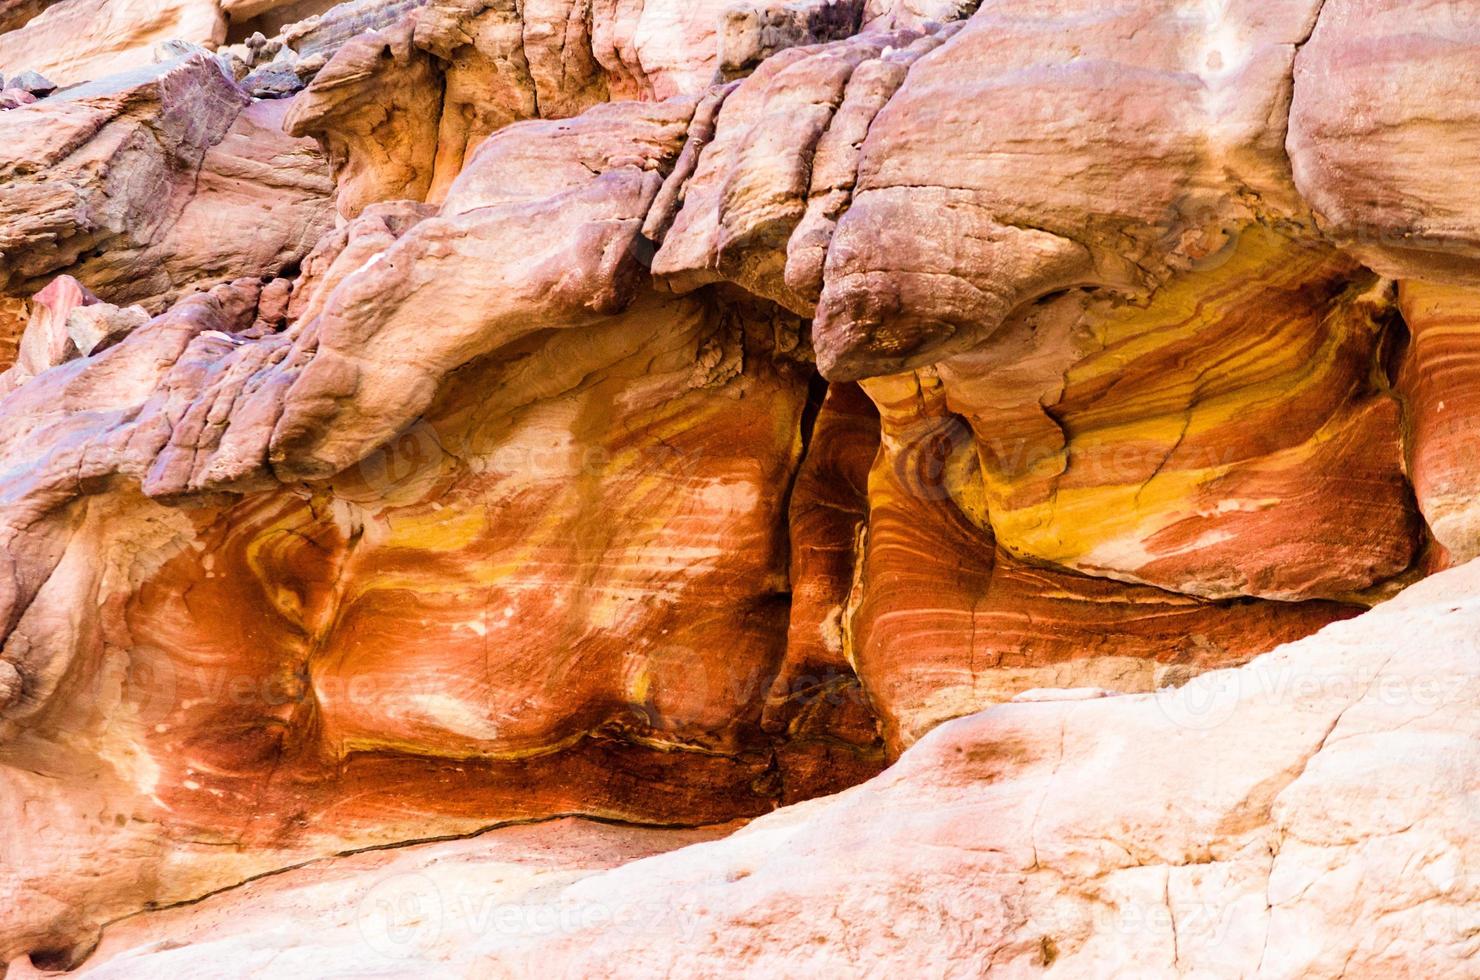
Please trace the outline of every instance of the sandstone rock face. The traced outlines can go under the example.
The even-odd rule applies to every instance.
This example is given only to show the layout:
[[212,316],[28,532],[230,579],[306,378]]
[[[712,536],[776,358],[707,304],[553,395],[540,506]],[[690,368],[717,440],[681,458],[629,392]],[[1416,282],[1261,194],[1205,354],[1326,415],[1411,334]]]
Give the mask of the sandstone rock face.
[[437,149],[437,116],[434,110],[441,98],[442,81],[431,56],[412,45],[412,24],[404,24],[361,34],[348,41],[296,102],[284,124],[291,135],[320,137],[328,152],[339,190],[337,209],[346,218],[355,218],[367,205],[383,200],[424,200],[431,185]]
[[213,47],[226,39],[226,23],[215,0],[59,0],[17,29],[0,34],[0,70],[8,74],[25,69],[38,71],[54,83],[65,85],[87,81],[151,63],[154,44],[178,39]]
[[27,297],[58,272],[67,271],[107,301],[144,304],[157,312],[188,288],[245,275],[270,275],[301,259],[330,225],[332,184],[314,141],[290,139],[281,130],[285,106],[251,101],[209,57],[196,55],[74,88],[34,104],[0,114],[0,137],[8,148],[0,200],[0,290]]
[[316,3],[312,0],[307,3],[302,0],[221,0],[220,6],[233,24],[248,22],[265,14],[287,10],[287,17],[307,6],[329,7],[335,4],[322,2]]
[[1218,599],[1244,594],[1284,600],[1341,597],[1402,573],[1414,558],[1418,527],[1403,470],[1400,407],[1381,362],[1393,337],[1392,292],[1319,245],[1296,245],[1254,227],[1229,246],[1216,270],[1189,272],[1142,306],[1124,306],[1076,293],[1037,305],[976,351],[943,361],[939,368],[950,405],[968,422],[982,460],[990,524],[1004,547],[1021,557]]
[[57,0],[0,0],[0,33],[9,32],[19,29]]
[[985,517],[991,510],[970,431],[947,407],[946,390],[939,378],[923,372],[865,383],[883,415],[883,445],[869,479],[867,535],[851,624],[854,660],[893,749],[910,744],[939,723],[1037,688],[1101,688],[1125,692],[1176,686],[1203,669],[1233,664],[1353,613],[1337,604],[1242,601],[1212,603],[1168,592],[1026,564],[999,547]]
[[30,312],[30,304],[24,299],[17,297],[0,297],[0,365],[7,367],[13,364],[18,352],[19,340],[29,320]]
[[[919,975],[1339,976],[1466,976],[1475,962],[1480,882],[1472,869],[1480,751],[1476,711],[1480,566],[1469,565],[1422,584],[1389,605],[1233,670],[1209,673],[1178,692],[1093,698],[1062,690],[937,727],[882,777],[833,798],[786,808],[728,837],[633,861],[648,840],[605,845],[617,868],[593,872],[588,841],[614,831],[563,824],[496,832],[478,840],[345,858],[224,893],[200,905],[141,917],[108,930],[93,977],[134,977],[169,971],[227,977],[247,964],[329,962],[354,975],[446,969],[470,976],[720,975],[887,971]],[[1402,656],[1415,634],[1425,636],[1424,657]]]
[[[857,0],[811,0],[799,4],[661,0],[628,3],[615,0],[555,0],[526,4],[438,0],[346,4],[284,32],[284,41],[302,54],[333,54],[290,124],[293,131],[320,135],[348,176],[341,212],[351,218],[365,202],[397,195],[440,202],[482,139],[512,122],[534,118],[566,118],[607,100],[656,99],[701,92],[717,78],[742,74],[782,49],[850,35],[860,27],[861,8]],[[348,17],[356,29],[379,29],[349,38],[336,29],[332,42],[315,36]]]
[[1453,177],[1480,168],[1480,97],[1473,84],[1480,69],[1480,9],[1463,2],[1386,3],[1381,0],[1328,0],[1318,26],[1297,62],[1288,144],[1297,182],[1326,234],[1377,272],[1396,278],[1417,278],[1472,285],[1480,284],[1480,203],[1473,192],[1454,187]]
[[[700,823],[763,810],[782,794],[758,723],[785,646],[787,562],[783,495],[797,464],[806,381],[797,365],[771,360],[775,325],[694,297],[663,297],[641,286],[635,244],[643,216],[687,130],[692,101],[605,107],[572,124],[534,123],[487,142],[435,218],[413,207],[370,209],[308,260],[298,292],[244,279],[189,298],[93,360],[26,381],[4,403],[8,451],[34,459],[9,486],[8,660],[24,680],[5,716],[20,753],[39,752],[64,729],[89,740],[93,749],[47,764],[58,785],[18,784],[4,805],[17,821],[44,797],[59,808],[90,783],[146,830],[107,884],[64,880],[93,854],[86,839],[53,851],[11,886],[18,895],[44,885],[51,897],[8,926],[6,943],[37,949],[147,901],[171,901],[312,855],[418,835],[430,820],[442,833],[574,810],[652,821]],[[246,494],[236,501],[202,497],[176,510],[132,493],[92,498],[120,477],[157,500],[222,489]],[[132,525],[153,542],[137,551],[81,542]],[[127,777],[97,765],[117,751],[139,760]],[[74,624],[75,599],[84,594],[103,617]],[[98,549],[118,556],[117,567],[68,561]],[[95,657],[108,661],[109,693],[93,689]],[[172,854],[163,842],[183,833],[200,844]],[[69,712],[79,697],[94,706],[88,723]],[[241,840],[246,855],[227,858],[219,844]],[[714,636],[725,637],[725,657],[708,659]],[[502,269],[507,285],[489,290],[489,269]],[[799,781],[821,767],[802,756]]]
[[72,360],[90,355],[116,343],[150,318],[140,306],[123,309],[103,303],[71,276],[59,276],[33,299],[31,316],[18,344],[16,362],[10,369],[0,374],[0,392],[7,393],[42,372]]
[[[316,962],[353,975],[846,974],[1467,975],[1473,959],[1474,711],[1477,528],[1473,187],[1475,20],[1465,3],[935,0],[680,3],[675,0],[359,0],[334,6],[253,2],[209,6],[231,38],[153,37],[166,8],[111,4],[65,38],[80,73],[58,92],[11,69],[0,102],[0,766],[0,959],[14,970],[229,974]],[[518,913],[511,927],[418,917],[443,892]],[[62,0],[0,41],[29,46],[83,2]],[[493,853],[497,882],[469,892]]]
[[1404,368],[1402,386],[1412,408],[1413,429],[1410,439],[1411,471],[1415,492],[1433,535],[1453,560],[1463,562],[1480,554],[1480,518],[1475,490],[1475,470],[1469,458],[1476,435],[1476,415],[1467,409],[1480,373],[1480,291],[1419,281],[1403,282],[1401,292],[1403,314],[1413,338]]
[[[325,865],[314,865],[247,884],[256,924],[283,935],[304,927],[303,914],[312,909],[321,942],[299,945],[301,952],[263,949],[260,957],[233,950],[232,962],[205,966],[206,975],[259,970],[274,960],[279,968],[311,974],[349,950],[329,947],[370,946],[375,972],[406,973],[439,967],[438,955],[450,957],[480,930],[518,928],[521,906],[532,907],[560,888],[624,863],[724,836],[738,827],[737,823],[690,829],[657,829],[625,827],[565,818],[524,827],[514,827],[468,839],[364,853]],[[145,964],[130,954],[143,944],[176,943],[185,935],[204,938],[247,910],[231,898],[175,909],[172,914],[131,918],[110,931],[82,974],[127,973]],[[423,925],[403,932],[402,911],[429,916]],[[30,968],[14,969],[13,976],[34,977]],[[194,948],[180,951],[182,959],[193,958]],[[367,890],[367,876],[377,883]]]
[[[1044,13],[1035,3],[986,4],[943,47],[918,61],[867,130],[850,207],[834,233],[815,328],[822,372],[841,379],[930,363],[986,339],[1017,306],[1054,291],[1088,283],[1134,293],[1156,287],[1174,270],[1221,250],[1234,229],[1256,219],[1296,219],[1302,211],[1282,150],[1281,121],[1289,99],[1289,74],[1296,47],[1310,35],[1319,3],[1286,3],[1265,14],[1246,4],[1129,5],[1092,24],[1082,23],[1083,4],[1064,4]],[[1222,52],[1215,40],[1227,34],[1240,37],[1240,46]],[[957,148],[942,153],[942,137]]]

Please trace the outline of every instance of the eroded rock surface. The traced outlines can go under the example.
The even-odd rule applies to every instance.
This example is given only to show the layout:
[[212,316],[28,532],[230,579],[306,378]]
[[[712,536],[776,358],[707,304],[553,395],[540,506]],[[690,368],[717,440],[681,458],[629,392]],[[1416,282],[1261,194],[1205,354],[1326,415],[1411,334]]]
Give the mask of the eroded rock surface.
[[26,69],[38,71],[56,84],[66,85],[88,81],[151,63],[153,47],[160,42],[181,40],[213,47],[226,39],[226,22],[215,0],[59,0],[18,28],[0,34],[0,72],[17,73]]
[[[1473,847],[1476,569],[1475,439],[1472,70],[1480,45],[1468,6],[1449,2],[1028,3],[354,0],[212,54],[179,35],[133,69],[50,92],[7,88],[0,116],[0,780],[4,837],[0,953],[18,972],[89,965],[114,974],[223,970],[320,949],[353,973],[412,969],[282,918],[294,906],[350,929],[371,877],[395,866],[457,888],[469,847],[437,851],[447,874],[386,849],[336,866],[333,855],[577,814],[623,825],[721,825],[787,808],[730,838],[509,900],[554,918],[655,908],[653,929],[455,930],[410,953],[422,968],[491,973],[983,972],[1465,975],[1474,928],[1445,919],[1470,901],[1464,857]],[[571,823],[549,831],[575,876],[689,841],[681,834]],[[226,3],[234,31],[300,5]],[[83,0],[65,0],[0,40],[14,45]],[[260,889],[233,886],[305,862],[315,869]],[[1103,910],[1147,915],[1146,928],[1109,928]],[[536,829],[487,838],[541,847]]]
[[243,276],[271,275],[299,261],[332,224],[329,171],[314,141],[289,137],[281,131],[285,104],[251,101],[210,57],[198,54],[69,89],[29,106],[0,113],[0,138],[7,147],[0,197],[0,290],[27,297],[60,271],[74,276],[106,301],[141,304],[157,312],[186,291]]
[[[167,969],[223,977],[244,965],[332,962],[349,972],[449,969],[468,976],[515,977],[533,969],[557,977],[777,974],[887,970],[920,975],[1050,974],[1313,976],[1467,975],[1476,955],[1480,878],[1473,872],[1480,747],[1476,718],[1480,566],[1470,565],[1427,581],[1385,607],[1278,650],[1241,669],[1208,673],[1182,690],[1118,698],[1052,691],[938,727],[881,777],[833,798],[785,808],[728,837],[599,871],[570,853],[604,830],[567,824],[496,832],[477,841],[341,859],[224,893],[198,906],[128,920],[108,931],[95,977],[133,977]],[[630,846],[608,846],[616,860],[631,859]],[[1424,656],[1402,655],[1421,634]],[[544,895],[525,883],[552,882]]]

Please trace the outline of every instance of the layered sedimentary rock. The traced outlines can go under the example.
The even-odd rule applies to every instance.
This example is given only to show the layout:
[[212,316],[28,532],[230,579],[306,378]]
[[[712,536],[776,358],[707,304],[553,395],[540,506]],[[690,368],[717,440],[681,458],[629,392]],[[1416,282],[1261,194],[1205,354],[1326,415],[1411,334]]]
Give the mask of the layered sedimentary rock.
[[1480,201],[1470,189],[1456,186],[1454,177],[1480,170],[1480,96],[1474,83],[1480,75],[1480,8],[1463,2],[1388,3],[1381,0],[1327,0],[1318,26],[1297,60],[1288,145],[1297,185],[1314,210],[1325,234],[1381,274],[1397,278],[1417,278],[1480,286]]
[[1480,424],[1473,406],[1480,377],[1480,290],[1417,281],[1403,282],[1400,291],[1403,316],[1412,337],[1402,372],[1402,389],[1410,406],[1409,469],[1417,499],[1433,536],[1453,561],[1464,562],[1480,554],[1480,503],[1474,458]]
[[884,750],[873,706],[848,657],[847,608],[859,556],[860,539],[868,519],[868,474],[879,445],[879,415],[856,385],[829,386],[821,401],[815,405],[803,461],[792,486],[788,518],[790,545],[790,611],[785,654],[769,690],[763,718],[764,728],[781,738],[782,769],[795,785],[783,788],[782,800],[789,803],[821,788],[840,789],[875,774],[884,762]]
[[[125,922],[106,933],[97,977],[143,976],[169,970],[214,977],[242,965],[332,962],[348,972],[452,970],[480,976],[620,976],[854,973],[957,974],[1312,976],[1467,976],[1476,957],[1480,878],[1472,871],[1480,732],[1476,717],[1480,567],[1471,565],[1425,582],[1390,605],[1233,670],[1210,673],[1180,691],[1128,697],[1057,697],[1001,706],[937,728],[886,775],[846,793],[765,816],[724,840],[696,844],[534,892],[521,882],[579,877],[585,840],[604,832],[568,824],[497,832],[479,841],[355,857],[258,882],[191,907]],[[1414,636],[1426,637],[1422,656],[1402,656]]]
[[990,522],[1001,544],[1016,555],[1102,575],[1215,598],[1249,594],[1285,600],[1351,594],[1404,572],[1416,554],[1418,526],[1404,473],[1399,401],[1389,392],[1388,358],[1396,316],[1389,290],[1322,245],[1291,242],[1259,227],[1242,233],[1210,267],[1185,274],[1142,307],[1071,292],[1008,321],[993,341],[939,365],[950,405],[970,424],[983,464]]
[[[646,824],[721,824],[855,785],[904,755],[877,783],[715,845],[723,881],[672,857],[656,884],[623,870],[588,886],[614,909],[628,884],[659,894],[660,912],[706,930],[639,961],[620,932],[500,933],[434,946],[438,961],[694,972],[689,956],[766,971],[784,947],[818,968],[1053,967],[1078,975],[1167,959],[1167,970],[1335,974],[1342,963],[1442,972],[1468,952],[1464,930],[1420,948],[1406,910],[1460,904],[1464,891],[1410,883],[1414,857],[1467,847],[1462,804],[1474,740],[1462,717],[1472,661],[1471,569],[1236,673],[1225,669],[1353,615],[1473,552],[1468,199],[1471,19],[1421,3],[1410,31],[1381,4],[919,2],[762,4],[357,0],[266,38],[83,85],[0,111],[0,343],[20,348],[0,387],[0,798],[12,840],[55,839],[40,855],[5,853],[0,954],[50,967],[78,964],[106,921],[338,853],[570,814]],[[863,815],[908,814],[868,870],[832,876]],[[1091,913],[1151,896],[1175,925],[1124,942]],[[959,894],[966,879],[971,916],[942,911],[951,939],[926,943],[915,895]],[[1236,907],[1232,942],[1181,913],[1173,891]],[[1372,804],[1393,767],[1401,807],[1437,800],[1417,833]],[[1411,713],[1381,692],[1428,680],[1461,692]],[[1441,111],[1362,75],[1371,52],[1409,92],[1451,98]],[[1325,870],[1377,854],[1369,891]],[[786,878],[764,851],[779,841],[807,859]],[[1422,236],[1363,246],[1366,222]],[[212,927],[181,913],[166,927],[198,940]],[[1236,727],[1204,735],[1208,702]],[[580,911],[581,889],[538,908]],[[849,917],[875,910],[861,941]],[[1421,152],[1436,132],[1454,153]]]
[[867,534],[848,621],[853,660],[896,752],[943,721],[1038,688],[1095,688],[1126,692],[1177,686],[1202,670],[1234,664],[1355,612],[1336,604],[1241,601],[1213,603],[1169,592],[1027,564],[998,546],[987,518],[995,502],[987,491],[972,430],[948,409],[947,386],[935,372],[871,380],[864,385],[882,412],[882,447],[869,477]]
[[[638,977],[664,973],[886,969],[908,973],[1044,971],[1069,976],[1151,971],[1168,975],[1463,975],[1474,961],[1480,880],[1470,871],[1480,740],[1475,718],[1479,568],[1468,566],[1417,587],[1390,606],[1275,652],[1240,670],[1208,674],[1176,693],[1083,700],[1068,698],[1003,706],[938,729],[883,778],[837,798],[761,819],[734,837],[628,866],[572,886],[549,903],[559,910],[601,907],[616,921],[656,905],[660,934],[580,925],[540,935],[492,936],[474,948],[513,975],[533,966],[574,976],[599,967]],[[1416,634],[1426,637],[1423,657],[1397,655]],[[833,912],[820,920],[802,911],[818,906]]]
[[[356,21],[361,30],[379,29],[327,47],[301,33],[324,18],[285,31],[284,41],[301,54],[333,54],[325,70],[309,88],[308,103],[294,118],[293,130],[321,136],[351,175],[350,198],[341,208],[351,217],[366,194],[354,189],[372,178],[378,197],[405,196],[439,202],[482,139],[512,122],[534,118],[566,118],[607,100],[656,99],[701,92],[719,77],[745,73],[768,56],[786,48],[852,34],[859,27],[861,10],[856,0],[814,0],[801,4],[686,3],[663,0],[634,4],[563,0],[522,5],[435,0],[391,6],[381,3]],[[344,20],[351,4],[324,15]]]
[[858,66],[876,62],[886,49],[918,39],[914,33],[870,34],[829,45],[792,48],[770,59],[726,96],[718,110],[714,133],[682,187],[682,205],[661,235],[662,246],[654,257],[653,273],[671,288],[684,292],[714,281],[732,281],[753,293],[808,315],[813,309],[804,299],[792,296],[784,280],[786,243],[805,212],[813,156]]
[[[1314,25],[1318,2],[1290,3],[1264,14],[1249,6],[1128,6],[1091,21],[1075,3],[1045,13],[1032,3],[985,4],[945,46],[916,62],[867,132],[850,205],[832,240],[815,328],[820,367],[829,376],[845,379],[933,362],[985,340],[1021,304],[1063,288],[1090,283],[1135,294],[1155,287],[1178,269],[1219,250],[1238,226],[1257,220],[1297,220],[1304,210],[1289,179],[1281,126],[1295,51]],[[1241,37],[1239,46],[1218,46],[1227,34]]]
[[216,0],[59,0],[17,29],[0,34],[0,72],[10,73],[28,69],[38,71],[54,83],[64,85],[88,81],[151,63],[155,44],[178,39],[213,47],[226,39],[226,23]]
[[[251,23],[255,26],[265,26],[270,20],[283,26],[325,13],[330,8],[338,5],[332,0],[220,0],[220,6],[230,22],[234,33],[241,33],[245,25]],[[269,35],[277,32],[273,30],[264,32]]]
[[[1002,545],[1019,557],[1207,597],[1332,598],[1360,592],[1404,572],[1417,552],[1417,524],[1403,472],[1398,411],[1382,366],[1395,316],[1387,288],[1319,240],[1281,152],[1291,64],[1316,12],[1294,5],[1264,19],[1237,9],[1209,21],[1208,30],[1247,29],[1254,41],[1226,57],[1187,38],[1168,38],[1150,12],[1126,10],[1086,31],[1056,33],[1024,7],[996,3],[956,30],[859,38],[780,54],[723,98],[709,144],[682,185],[672,220],[648,233],[661,242],[653,272],[677,291],[724,279],[804,313],[818,303],[814,339],[823,373],[844,378],[942,358],[968,345],[976,351],[943,367],[955,410],[976,426],[985,464],[992,525]],[[962,70],[989,96],[1018,91],[1002,79],[1032,78],[1034,97],[1067,116],[1127,126],[1140,109],[1163,114],[1151,131],[1110,141],[1114,152],[1089,169],[1062,151],[1071,131],[1040,127],[1018,134],[988,98],[960,98]],[[1099,75],[1055,64],[1069,35],[1078,51],[1100,46]],[[1071,290],[1038,310],[1023,306],[1037,295],[1093,283],[1116,292]],[[1196,99],[1173,97],[1186,65],[1201,73]],[[919,138],[927,132],[963,142],[958,156]],[[1356,523],[1365,532],[1339,559],[1334,544]],[[1152,104],[1147,80],[1170,88]],[[1273,417],[1301,423],[1272,429]]]
[[[700,299],[657,296],[641,285],[634,246],[643,216],[685,134],[692,102],[614,106],[570,124],[534,123],[486,144],[436,217],[410,206],[371,209],[308,261],[300,293],[246,279],[189,298],[105,352],[27,381],[3,402],[7,451],[30,460],[7,484],[6,666],[18,683],[7,693],[5,757],[47,774],[11,783],[4,804],[13,818],[93,792],[126,819],[106,881],[78,879],[66,870],[92,863],[86,839],[53,849],[7,885],[14,895],[48,892],[5,930],[7,953],[57,946],[85,952],[92,922],[150,901],[172,901],[308,855],[574,810],[648,821],[699,823],[768,809],[789,779],[759,731],[762,706],[785,649],[787,561],[783,495],[797,464],[807,383],[798,366],[770,360],[776,329]],[[120,477],[158,500],[225,488],[249,494],[164,504],[108,486]],[[74,620],[77,597],[101,614]],[[488,289],[490,268],[507,275],[505,288]],[[63,730],[75,749],[53,750]],[[100,759],[133,758],[121,771]]]
[[0,171],[0,290],[27,297],[64,270],[109,302],[144,304],[157,312],[187,289],[241,276],[271,275],[301,259],[332,223],[329,171],[313,140],[290,138],[281,131],[285,104],[252,102],[210,58],[199,54],[73,88],[37,103],[0,114],[0,138],[9,150]]
[[865,26],[872,29],[918,28],[933,23],[943,23],[959,19],[972,13],[980,4],[980,0],[865,0],[863,18]]
[[[522,929],[519,906],[532,906],[558,889],[624,863],[720,837],[736,829],[735,823],[692,829],[633,828],[566,818],[460,840],[367,853],[246,884],[246,892],[228,891],[230,899],[183,907],[168,913],[128,919],[109,931],[84,973],[127,971],[144,966],[129,954],[141,945],[213,936],[228,917],[240,923],[248,908],[234,899],[248,895],[254,926],[287,933],[304,927],[303,912],[312,908],[320,942],[297,944],[297,951],[263,949],[261,957],[236,955],[204,969],[245,972],[269,968],[312,974],[341,959],[327,948],[346,940],[369,948],[377,970],[404,972],[436,968],[439,953],[451,957],[477,931]],[[22,966],[11,975],[25,979],[30,972]],[[366,889],[365,876],[376,878],[378,884]],[[103,965],[123,954],[113,967]],[[424,915],[419,925],[407,920]]]

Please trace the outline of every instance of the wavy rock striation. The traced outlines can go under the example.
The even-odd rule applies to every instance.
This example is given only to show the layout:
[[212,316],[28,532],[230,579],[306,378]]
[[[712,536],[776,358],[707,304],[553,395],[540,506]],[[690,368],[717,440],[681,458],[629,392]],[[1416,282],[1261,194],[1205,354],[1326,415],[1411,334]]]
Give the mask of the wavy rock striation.
[[[77,82],[127,56],[131,69],[49,93],[33,79],[4,90],[0,129],[0,808],[0,956],[18,972],[90,965],[115,975],[220,969],[322,947],[350,972],[405,971],[281,917],[299,901],[346,929],[371,877],[392,866],[460,888],[408,854],[334,855],[571,816],[658,827],[720,825],[787,807],[735,836],[511,900],[557,919],[651,903],[659,918],[644,932],[576,925],[441,934],[411,955],[473,972],[1002,972],[1460,975],[1475,949],[1463,855],[1472,848],[1474,625],[1476,531],[1471,361],[1476,311],[1474,19],[1462,2],[925,2],[680,3],[675,0],[355,0],[213,54],[184,43],[141,56],[162,8],[114,3],[53,53]],[[558,882],[709,834],[561,823]],[[86,4],[64,0],[0,41],[27,47]],[[237,27],[290,7],[232,3]],[[1102,911],[1145,916],[1134,930],[1106,926]],[[303,863],[275,886],[229,889]],[[538,829],[490,837],[537,847]],[[458,863],[481,844],[435,851]]]
[[[722,840],[692,844],[670,836],[611,841],[612,830],[571,823],[498,831],[476,840],[343,858],[254,883],[186,908],[142,916],[111,928],[91,977],[131,977],[169,970],[224,977],[223,957],[239,968],[329,961],[350,972],[453,970],[470,976],[513,977],[535,969],[553,976],[853,972],[877,969],[931,975],[999,973],[1298,976],[1464,976],[1474,962],[1480,879],[1469,870],[1480,754],[1474,641],[1480,568],[1472,564],[1424,583],[1390,605],[1260,658],[1242,669],[1209,673],[1178,692],[1119,697],[1056,696],[998,707],[936,728],[883,776],[842,794],[771,814]],[[631,862],[605,871],[586,849],[601,838],[608,860]],[[1398,655],[1416,633],[1428,640],[1423,658]],[[312,925],[297,910],[315,909]]]

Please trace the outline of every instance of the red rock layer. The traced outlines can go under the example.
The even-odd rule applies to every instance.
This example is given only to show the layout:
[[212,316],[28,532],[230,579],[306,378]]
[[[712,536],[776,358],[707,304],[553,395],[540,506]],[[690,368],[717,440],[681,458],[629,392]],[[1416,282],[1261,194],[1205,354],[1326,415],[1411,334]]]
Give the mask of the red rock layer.
[[828,786],[839,790],[877,773],[885,761],[875,718],[848,657],[845,616],[859,555],[860,537],[868,519],[868,475],[879,447],[879,419],[871,401],[854,385],[830,385],[816,411],[803,461],[791,490],[789,509],[791,599],[785,658],[772,685],[764,712],[765,728],[782,739],[778,751],[785,781],[802,786]]
[[[323,242],[291,297],[284,281],[243,280],[192,296],[106,351],[30,378],[0,401],[0,442],[28,463],[2,471],[0,621],[4,628],[0,761],[29,775],[0,793],[6,820],[52,810],[47,822],[76,827],[74,801],[97,793],[124,823],[106,835],[73,834],[5,885],[7,898],[48,890],[59,904],[30,903],[0,930],[3,954],[76,945],[96,922],[147,903],[183,900],[247,875],[342,849],[573,811],[635,821],[701,823],[752,814],[874,772],[880,755],[859,700],[844,710],[845,739],[811,711],[766,734],[762,707],[785,654],[788,586],[786,494],[799,461],[807,373],[776,354],[784,320],[708,295],[656,296],[637,276],[639,225],[687,128],[692,102],[604,107],[571,124],[533,123],[486,144],[435,217],[419,204],[376,205]],[[118,853],[104,883],[67,872],[99,861],[98,846]],[[807,744],[783,758],[771,746],[794,732]]]
[[[646,305],[579,346],[624,347],[640,321],[661,329],[591,384],[572,340],[536,354],[558,391],[517,411],[490,411],[464,395],[526,380],[529,367],[489,366],[462,376],[424,421],[312,498],[281,492],[198,518],[191,544],[121,597],[118,645],[150,652],[138,666],[149,679],[169,673],[181,687],[143,742],[164,771],[159,794],[175,822],[264,844],[332,827],[334,836],[386,835],[397,819],[503,819],[581,809],[634,819],[694,822],[768,805],[746,785],[765,766],[761,753],[738,765],[724,761],[745,754],[766,685],[781,657],[786,585],[779,498],[764,489],[787,481],[795,458],[801,390],[795,379],[756,367],[744,378],[682,394],[707,324],[699,309]],[[604,405],[645,403],[642,423],[610,429]],[[655,777],[667,755],[673,791],[644,793],[632,767]],[[703,776],[678,776],[691,754]]]
[[979,444],[991,522],[1000,544],[1019,557],[1205,597],[1332,598],[1367,588],[1407,570],[1417,549],[1418,523],[1401,460],[1399,404],[1388,391],[1380,354],[1394,311],[1384,290],[1332,249],[1257,228],[1246,231],[1219,254],[1165,286],[1144,306],[1119,304],[1073,292],[1008,321],[993,342],[940,365],[952,408],[968,420]]
[[897,752],[940,723],[1037,688],[1099,688],[1117,691],[1143,691],[1181,684],[1202,670],[1241,663],[1263,651],[1355,614],[1357,608],[1326,602],[1287,603],[1250,600],[1215,602],[1024,563],[995,546],[972,433],[963,420],[948,410],[946,385],[931,371],[866,382],[883,418],[883,449],[870,475],[868,533],[848,633],[857,672],[881,719],[890,749]]
[[1399,293],[1403,316],[1412,337],[1399,385],[1407,401],[1409,470],[1417,500],[1433,536],[1456,564],[1480,555],[1480,476],[1477,472],[1474,453],[1480,434],[1480,297],[1480,291],[1413,280],[1402,282]]
[[0,33],[10,32],[22,27],[56,0],[0,0]]
[[283,122],[284,130],[295,137],[318,136],[334,169],[339,215],[350,220],[372,203],[389,200],[426,200],[437,150],[437,113],[431,110],[441,99],[443,84],[433,56],[412,45],[413,21],[358,35],[346,42],[315,78],[311,87],[297,98]]
[[[1446,398],[1467,398],[1462,299],[1405,286],[1416,343],[1404,378],[1418,506],[1403,475],[1401,407],[1386,374],[1397,339],[1390,289],[1318,236],[1321,227],[1363,259],[1341,228],[1371,204],[1391,229],[1418,219],[1371,196],[1389,177],[1454,247],[1431,281],[1463,280],[1471,244],[1462,208],[1444,209],[1413,118],[1354,74],[1353,2],[1104,4],[995,0],[958,28],[926,23],[950,1],[772,3],[359,1],[291,37],[326,47],[270,74],[318,78],[292,102],[257,102],[201,54],[0,112],[0,280],[13,303],[67,272],[107,302],[60,313],[43,293],[24,367],[0,393],[0,822],[59,841],[0,880],[0,950],[60,964],[85,948],[98,922],[343,849],[574,811],[623,820],[695,822],[743,816],[861,779],[940,721],[1016,698],[1086,697],[1174,685],[1352,613],[1330,599],[1371,598],[1414,570],[1421,504],[1443,546],[1468,536],[1468,515],[1451,520],[1468,434],[1445,425]],[[1387,37],[1379,45],[1411,88],[1469,50]],[[131,298],[167,312],[96,350],[91,309]],[[1289,113],[1294,70],[1296,96],[1379,121],[1381,162],[1317,110]],[[1245,794],[1260,814],[1307,717]],[[1438,129],[1467,161],[1466,96]],[[894,30],[834,40],[863,18]],[[845,381],[861,377],[877,415]],[[345,221],[328,233],[331,192]],[[1269,841],[1239,841],[1267,863]]]

